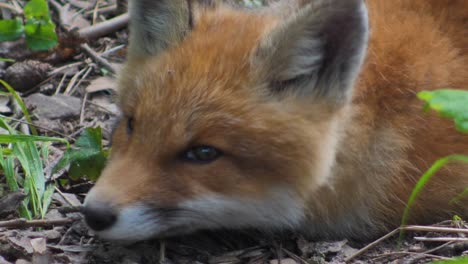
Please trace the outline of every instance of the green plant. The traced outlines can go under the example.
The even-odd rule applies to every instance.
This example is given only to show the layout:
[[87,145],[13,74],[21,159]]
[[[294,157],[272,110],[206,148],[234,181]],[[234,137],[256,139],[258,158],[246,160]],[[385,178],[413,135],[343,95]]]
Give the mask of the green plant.
[[[12,192],[22,188],[26,196],[21,205],[20,210],[20,215],[28,219],[35,217],[44,217],[51,200],[55,185],[54,183],[46,183],[44,171],[44,162],[49,155],[49,146],[48,142],[59,142],[69,144],[66,140],[59,138],[45,137],[34,135],[27,135],[21,134],[15,128],[15,123],[9,124],[8,117],[0,116],[0,127],[9,133],[0,135],[0,165],[4,173],[7,185]],[[25,117],[30,121],[30,116],[23,102],[16,92],[6,83],[0,79],[0,84],[4,85],[20,106]],[[41,141],[42,144],[36,143]]]
[[84,177],[90,180],[96,180],[105,166],[106,161],[109,154],[109,150],[104,149],[102,143],[102,135],[101,128],[87,128],[80,136],[75,143],[74,148],[67,149],[62,159],[58,163],[54,169],[54,172],[64,168],[70,164],[70,167],[68,173],[70,177],[74,180]]
[[426,102],[424,108],[427,112],[430,109],[437,111],[440,115],[444,117],[453,119],[455,123],[457,129],[461,132],[468,132],[468,91],[461,90],[447,89],[439,89],[441,90],[429,91],[422,91],[417,94],[418,98]]
[[[441,90],[427,91],[422,91],[417,94],[418,98],[425,102],[424,108],[426,112],[432,109],[438,112],[443,117],[453,119],[457,130],[466,133],[468,132],[468,91],[449,89],[439,89]],[[401,224],[403,226],[407,224],[411,208],[420,193],[428,182],[435,174],[439,170],[448,163],[453,162],[468,162],[468,156],[460,155],[452,155],[438,159],[422,176],[421,176],[413,190],[408,201],[403,214]],[[465,191],[455,197],[452,201],[460,200],[462,197],[468,193],[468,189],[465,189]],[[400,243],[404,235],[403,228],[400,232]]]
[[0,41],[8,41],[15,40],[25,35],[27,46],[33,50],[46,50],[55,46],[58,42],[58,38],[55,29],[55,25],[51,19],[48,5],[46,0],[30,0],[25,6],[23,12],[24,18],[18,17],[12,19],[0,20]]

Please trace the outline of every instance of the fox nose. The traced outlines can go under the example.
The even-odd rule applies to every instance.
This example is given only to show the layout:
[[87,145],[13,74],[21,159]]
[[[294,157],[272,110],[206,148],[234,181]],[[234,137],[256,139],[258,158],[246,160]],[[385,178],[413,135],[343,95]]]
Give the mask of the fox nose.
[[85,219],[86,224],[92,229],[96,231],[101,231],[109,228],[116,222],[117,218],[117,214],[113,211],[112,207],[106,204],[101,203],[88,204],[84,207],[83,212]]

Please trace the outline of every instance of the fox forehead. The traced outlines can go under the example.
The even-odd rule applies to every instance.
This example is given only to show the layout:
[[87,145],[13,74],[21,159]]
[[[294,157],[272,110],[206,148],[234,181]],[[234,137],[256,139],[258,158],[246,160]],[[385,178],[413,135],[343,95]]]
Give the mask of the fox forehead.
[[[255,69],[252,69],[249,59],[263,33],[276,21],[271,18],[228,9],[216,9],[214,10],[205,10],[197,19],[197,23],[193,29],[182,42],[160,54],[143,58],[136,58],[130,57],[127,65],[120,77],[120,96],[121,106],[124,112],[135,112],[134,106],[137,106],[147,112],[156,107],[159,113],[165,105],[171,105],[171,111],[177,110],[172,107],[176,105],[194,109],[200,107],[201,100],[205,106],[210,100],[215,106],[217,99],[225,105],[225,97],[235,100],[235,98],[245,98],[251,96],[256,84],[250,82],[254,79]],[[265,24],[265,20],[272,21]]]

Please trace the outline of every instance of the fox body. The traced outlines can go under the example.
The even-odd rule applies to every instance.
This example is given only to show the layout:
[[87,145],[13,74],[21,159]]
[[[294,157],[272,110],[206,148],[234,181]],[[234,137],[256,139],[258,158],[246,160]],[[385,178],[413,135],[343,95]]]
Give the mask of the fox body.
[[[114,132],[112,154],[106,168],[86,199],[84,212],[88,225],[104,238],[122,240],[140,240],[152,237],[182,234],[201,229],[234,228],[255,228],[266,230],[292,229],[316,237],[370,238],[398,225],[410,193],[418,179],[438,158],[451,154],[467,154],[468,137],[457,133],[451,121],[422,112],[422,104],[416,97],[417,91],[444,88],[468,88],[468,0],[368,0],[338,0],[282,1],[262,10],[244,10],[223,5],[181,0],[132,0],[131,5],[131,34],[128,60],[119,78],[120,104],[123,115]],[[454,213],[468,218],[468,201],[465,197],[454,203],[448,202],[468,187],[468,165],[452,163],[440,170],[424,189],[411,210],[411,222],[423,224],[450,218]]]

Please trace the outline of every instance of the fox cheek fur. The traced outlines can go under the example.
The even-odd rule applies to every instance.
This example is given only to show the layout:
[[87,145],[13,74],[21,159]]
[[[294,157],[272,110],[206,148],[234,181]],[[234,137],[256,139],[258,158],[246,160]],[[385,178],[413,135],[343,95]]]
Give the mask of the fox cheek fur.
[[[403,101],[397,90],[412,98],[419,88],[433,89],[448,84],[468,86],[468,71],[463,68],[466,58],[443,63],[450,51],[449,46],[439,45],[430,58],[436,66],[422,72],[413,69],[403,72],[395,69],[428,58],[425,53],[413,58],[418,50],[409,49],[403,62],[393,58],[399,51],[395,43],[404,43],[406,28],[389,25],[383,30],[374,27],[367,60],[364,64],[369,40],[369,25],[367,9],[363,0],[297,0],[274,3],[270,10],[245,11],[222,5],[207,6],[196,1],[176,0],[132,0],[130,7],[130,44],[127,64],[119,76],[120,102],[123,116],[114,133],[112,155],[99,180],[86,198],[84,214],[88,225],[103,238],[131,241],[190,232],[201,229],[252,227],[267,230],[294,229],[315,236],[361,238],[369,238],[397,225],[406,199],[420,173],[438,157],[468,150],[468,140],[450,132],[449,123],[443,123],[446,130],[438,130],[430,135],[420,113],[420,104],[414,99]],[[461,165],[450,168],[451,173],[429,185],[429,195],[423,197],[414,210],[415,219],[437,219],[457,210],[463,216],[468,214],[465,199],[460,206],[447,207],[448,200],[468,186],[468,176],[462,174],[467,168]],[[442,0],[411,6],[404,1],[368,0],[372,24],[381,25],[380,18],[393,13],[397,18],[409,10],[425,10],[427,14],[443,7],[430,9]],[[424,46],[444,38],[432,32],[434,25],[411,16],[409,23],[422,32],[411,33],[419,36],[411,43]],[[423,138],[441,145],[428,145],[435,157],[423,152]],[[456,69],[448,82],[443,73],[445,68]],[[458,145],[446,143],[441,135],[460,140]],[[424,86],[428,71],[434,76],[432,86]],[[451,32],[467,30],[454,26]],[[402,84],[403,77],[412,79]],[[431,120],[434,124],[446,121]],[[288,10],[286,15],[277,10]]]

